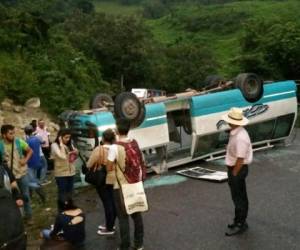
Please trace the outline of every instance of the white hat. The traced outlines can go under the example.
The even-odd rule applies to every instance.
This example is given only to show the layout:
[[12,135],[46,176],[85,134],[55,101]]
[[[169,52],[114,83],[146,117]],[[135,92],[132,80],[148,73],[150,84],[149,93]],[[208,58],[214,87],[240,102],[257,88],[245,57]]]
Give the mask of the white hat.
[[241,126],[244,126],[248,124],[249,120],[245,117],[243,115],[243,111],[241,109],[233,107],[230,110],[227,114],[222,116],[222,119],[226,122],[230,124]]

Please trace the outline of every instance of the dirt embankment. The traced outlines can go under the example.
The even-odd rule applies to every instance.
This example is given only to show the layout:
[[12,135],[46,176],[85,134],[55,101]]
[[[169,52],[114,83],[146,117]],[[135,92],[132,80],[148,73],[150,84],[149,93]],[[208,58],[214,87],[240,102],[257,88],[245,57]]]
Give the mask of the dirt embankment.
[[32,98],[27,101],[24,106],[15,105],[12,100],[6,98],[1,102],[0,111],[0,127],[4,124],[11,124],[15,126],[16,130],[16,135],[19,137],[24,137],[24,127],[29,124],[33,120],[38,120],[42,118],[45,122],[51,137],[54,138],[59,128],[59,126],[55,123],[53,121],[49,115],[41,110],[40,105],[40,98]]

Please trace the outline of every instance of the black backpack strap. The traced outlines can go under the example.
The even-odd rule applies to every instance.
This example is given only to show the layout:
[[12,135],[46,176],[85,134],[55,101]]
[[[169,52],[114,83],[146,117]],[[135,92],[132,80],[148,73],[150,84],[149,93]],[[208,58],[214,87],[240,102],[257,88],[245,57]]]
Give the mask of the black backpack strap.
[[5,188],[4,179],[5,172],[2,164],[0,164],[0,189]]

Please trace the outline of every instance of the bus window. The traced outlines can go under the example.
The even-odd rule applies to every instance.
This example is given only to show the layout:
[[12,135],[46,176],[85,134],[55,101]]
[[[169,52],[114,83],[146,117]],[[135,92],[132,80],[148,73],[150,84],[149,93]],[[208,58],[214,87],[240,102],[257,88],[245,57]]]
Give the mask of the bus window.
[[276,125],[273,136],[273,139],[284,137],[288,136],[292,127],[294,120],[295,114],[293,113],[291,114],[286,115],[282,116],[279,116],[276,121]]
[[270,120],[253,124],[246,126],[246,130],[248,131],[252,143],[261,141],[268,140],[272,139],[273,132],[275,124],[276,119],[271,119],[273,120]]
[[196,147],[195,152],[193,156],[195,157],[207,154],[212,153],[223,150],[228,142],[229,136],[229,131],[220,131],[220,132],[203,136],[198,138]]

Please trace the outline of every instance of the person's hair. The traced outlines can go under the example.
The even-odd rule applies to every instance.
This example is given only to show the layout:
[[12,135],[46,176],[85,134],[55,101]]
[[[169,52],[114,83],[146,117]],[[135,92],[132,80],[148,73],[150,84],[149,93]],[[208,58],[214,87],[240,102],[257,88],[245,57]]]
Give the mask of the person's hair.
[[35,130],[37,127],[37,120],[35,119],[33,120],[32,120],[30,124],[33,128]]
[[59,200],[58,202],[58,206],[61,211],[64,211],[76,209],[78,208],[74,203],[72,199],[70,199],[63,201]]
[[25,126],[24,130],[25,134],[29,136],[32,135],[32,134],[34,130],[32,125],[28,125],[26,126]]
[[[59,137],[64,137],[66,135],[72,135],[72,134],[71,130],[67,128],[62,128],[64,129],[60,129],[57,134],[57,136],[54,142],[58,144],[58,146],[60,146],[59,139]],[[71,138],[68,143],[65,145],[70,149],[68,150],[73,150],[72,144],[71,142]]]
[[102,139],[103,141],[112,144],[115,142],[116,137],[114,131],[111,129],[107,129],[103,132]]
[[131,125],[129,120],[122,118],[120,118],[116,120],[116,126],[119,134],[122,135],[127,135],[130,129],[130,127]]
[[9,124],[5,124],[1,126],[1,134],[4,135],[8,133],[9,131],[14,130],[15,127],[13,125]]

